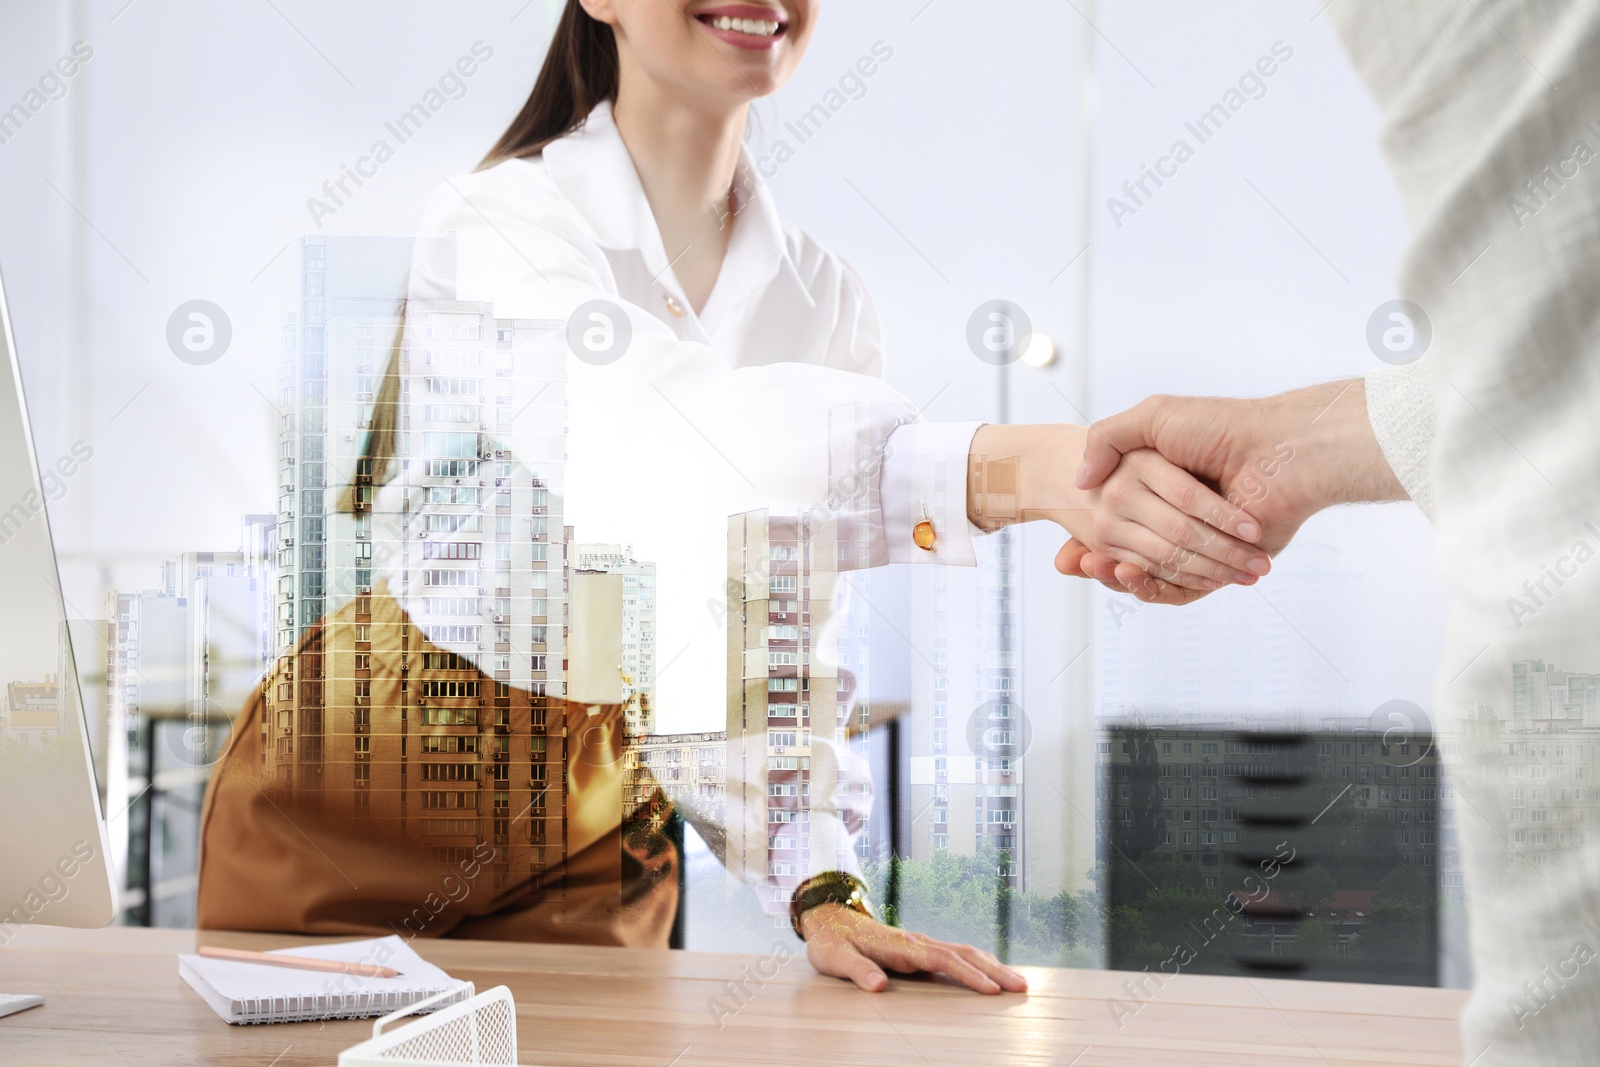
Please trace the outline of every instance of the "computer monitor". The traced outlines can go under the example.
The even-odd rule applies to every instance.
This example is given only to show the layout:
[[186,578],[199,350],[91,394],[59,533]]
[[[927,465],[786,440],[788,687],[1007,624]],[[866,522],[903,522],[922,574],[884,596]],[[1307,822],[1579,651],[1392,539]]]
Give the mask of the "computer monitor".
[[43,469],[39,464],[30,427],[4,287],[0,280],[0,555],[0,718],[0,950],[28,924],[80,927],[103,927],[116,916],[117,906],[106,825],[101,808],[46,505],[63,494],[78,457],[69,452]]

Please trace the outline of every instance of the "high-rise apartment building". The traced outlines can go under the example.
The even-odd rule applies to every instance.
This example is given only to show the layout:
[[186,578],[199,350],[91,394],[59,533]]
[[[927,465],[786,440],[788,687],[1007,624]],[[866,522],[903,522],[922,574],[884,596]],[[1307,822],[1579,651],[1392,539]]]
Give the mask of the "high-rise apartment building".
[[[842,742],[850,727],[849,675],[837,664],[835,601],[838,590],[839,524],[831,519],[815,523],[809,516],[780,516],[761,510],[729,516],[728,539],[727,864],[729,871],[763,888],[763,906],[770,912],[780,912],[796,885],[811,873],[848,866],[850,845],[841,819],[813,820],[813,810],[834,805],[851,753]],[[812,735],[819,730],[834,752],[828,760],[814,767]]]
[[[549,698],[565,694],[571,530],[563,525],[560,505],[565,456],[565,323],[495,319],[491,305],[440,298],[401,305],[413,242],[366,238],[305,238],[301,245],[301,307],[284,367],[276,681],[264,695],[262,770],[301,807],[337,820],[366,821],[445,860],[493,844],[495,885],[502,886],[558,863],[565,853],[565,722],[548,718]],[[395,401],[392,459],[387,485],[364,457],[376,407],[385,395]],[[307,627],[337,614],[341,623],[312,632]],[[430,254],[447,261],[451,250],[445,241]]]
[[1024,820],[1023,772],[1027,730],[1021,693],[1020,586],[1015,537],[1007,530],[974,541],[978,567],[957,572],[934,567],[930,576],[917,575],[913,614],[918,646],[929,650],[914,657],[916,708],[910,719],[909,802],[913,816],[907,853],[922,860],[937,849],[967,856],[992,849],[1003,866],[997,874],[1013,887],[1022,887],[1028,836]]
[[1566,724],[1578,724],[1592,728],[1600,727],[1600,674],[1563,671],[1538,660],[1514,661],[1511,666],[1512,700],[1509,728],[1514,731],[1534,730],[1542,720],[1559,720]]
[[628,732],[634,737],[654,733],[656,656],[656,563],[634,560],[631,546],[612,544],[578,544],[574,550],[573,568],[579,571],[600,571],[620,575],[622,579],[621,648],[622,695],[627,706]]
[[[1503,734],[1499,749],[1504,793],[1493,810],[1504,817],[1503,829],[1516,855],[1542,867],[1549,853],[1575,850],[1585,846],[1589,835],[1600,832],[1600,788],[1596,784],[1600,769],[1600,731],[1576,717],[1548,716],[1532,720],[1527,730],[1511,730]],[[1453,827],[1449,832],[1451,846],[1456,845]],[[1477,804],[1485,806],[1484,798],[1473,796]]]
[[1026,727],[1021,702],[1020,586],[1014,533],[1008,528],[976,542],[978,561],[976,610],[973,616],[976,658],[970,713],[962,718],[962,746],[972,753],[974,847],[992,849],[1003,858],[1001,876],[1015,887],[1026,864],[1022,790]]
[[937,850],[970,856],[993,850],[1008,886],[1024,887],[1030,841],[1025,817],[1027,778],[1025,769],[1030,737],[1022,690],[1022,588],[1016,536],[1004,530],[975,540],[976,568],[918,568],[908,575],[872,575],[875,589],[892,582],[905,588],[875,593],[874,606],[897,613],[904,636],[875,634],[880,664],[887,649],[901,648],[895,659],[905,661],[891,673],[910,673],[910,686],[895,682],[895,689],[909,691],[911,707],[901,724],[908,778],[905,801],[910,816],[902,851],[913,859],[926,859]]
[[300,239],[297,310],[286,317],[280,374],[278,511],[279,545],[275,653],[288,654],[300,632],[373,583],[371,517],[342,514],[336,506],[341,492],[353,481],[382,376],[400,328],[414,243],[410,238],[309,237]]

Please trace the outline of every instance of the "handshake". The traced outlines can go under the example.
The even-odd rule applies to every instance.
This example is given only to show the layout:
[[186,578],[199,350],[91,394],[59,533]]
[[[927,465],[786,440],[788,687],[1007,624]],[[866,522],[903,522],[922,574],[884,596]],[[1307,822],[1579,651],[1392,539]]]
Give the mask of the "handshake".
[[1334,504],[1409,498],[1385,458],[1368,421],[1363,380],[1351,379],[1255,400],[1155,396],[1123,413],[1090,425],[984,426],[972,442],[968,510],[971,521],[988,531],[1013,521],[1056,520],[1071,536],[1054,561],[1062,574],[1087,577],[1151,603],[1186,604],[1228,584],[1252,585],[1271,570],[1271,560],[1315,512]]

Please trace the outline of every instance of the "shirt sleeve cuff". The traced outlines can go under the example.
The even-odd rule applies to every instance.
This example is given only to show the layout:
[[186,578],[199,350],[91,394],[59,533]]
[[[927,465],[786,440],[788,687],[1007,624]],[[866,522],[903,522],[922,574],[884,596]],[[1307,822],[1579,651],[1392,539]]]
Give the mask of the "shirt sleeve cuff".
[[[890,436],[884,458],[881,497],[889,562],[975,566],[976,560],[972,537],[982,532],[967,519],[968,457],[973,437],[983,422],[963,423],[909,423],[897,427]],[[916,546],[913,530],[924,519],[933,525],[934,539],[931,551]]]
[[1365,389],[1369,419],[1377,442],[1396,476],[1411,498],[1431,522],[1436,518],[1431,472],[1433,445],[1438,432],[1437,417],[1433,395],[1424,364],[1420,362],[1383,368],[1365,375]]

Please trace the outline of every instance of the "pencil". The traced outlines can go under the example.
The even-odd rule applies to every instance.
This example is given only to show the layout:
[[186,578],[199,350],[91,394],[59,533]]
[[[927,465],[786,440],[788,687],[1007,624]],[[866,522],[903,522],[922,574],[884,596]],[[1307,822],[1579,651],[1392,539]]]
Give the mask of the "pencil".
[[399,972],[390,968],[374,964],[337,961],[274,953],[268,953],[208,946],[202,946],[196,951],[203,957],[327,972],[340,973],[376,978],[391,978],[399,976]]

